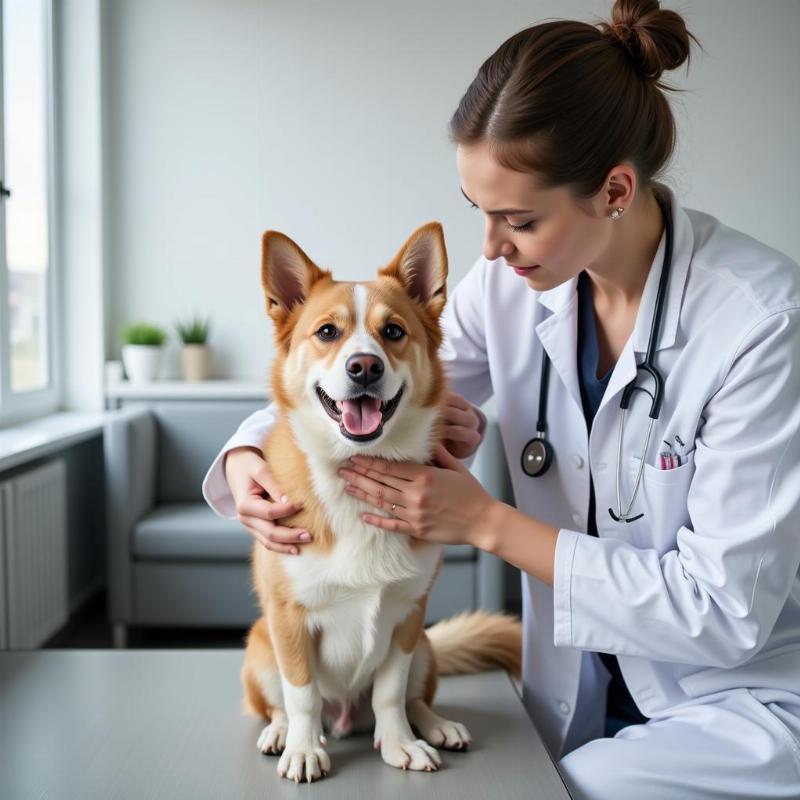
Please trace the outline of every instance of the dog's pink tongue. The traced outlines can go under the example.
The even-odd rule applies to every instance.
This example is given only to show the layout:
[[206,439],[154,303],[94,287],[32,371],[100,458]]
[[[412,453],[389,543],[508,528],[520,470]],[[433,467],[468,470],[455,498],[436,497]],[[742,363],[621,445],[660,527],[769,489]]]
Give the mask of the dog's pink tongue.
[[353,435],[366,435],[376,431],[381,421],[380,400],[366,396],[353,400],[346,400],[342,402],[342,421],[346,430]]

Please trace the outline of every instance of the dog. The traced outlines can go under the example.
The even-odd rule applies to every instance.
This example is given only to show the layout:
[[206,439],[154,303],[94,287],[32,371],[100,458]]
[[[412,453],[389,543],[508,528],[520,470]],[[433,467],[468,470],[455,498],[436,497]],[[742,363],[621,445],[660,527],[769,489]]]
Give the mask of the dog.
[[345,482],[336,472],[352,454],[367,454],[400,461],[428,462],[442,437],[441,408],[447,387],[438,352],[442,339],[439,318],[446,301],[447,258],[441,224],[432,222],[417,229],[371,283],[335,281],[330,270],[321,269],[288,237],[274,230],[263,233],[261,275],[267,312],[273,321],[276,355],[271,372],[271,389],[278,408],[277,422],[263,441],[262,452],[279,487],[304,506],[281,523],[310,530],[315,538],[295,555],[270,551],[254,542],[251,559],[252,575],[262,614],[248,632],[241,675],[244,691],[242,712],[269,720],[256,743],[262,753],[279,754],[278,775],[297,782],[318,780],[330,772],[326,733],[335,737],[374,729],[374,746],[388,765],[404,769],[434,771],[443,763],[435,747],[464,750],[472,740],[463,724],[442,718],[432,708],[438,675],[461,674],[502,667],[520,677],[521,626],[511,615],[478,612],[456,616],[424,630],[427,599],[442,563],[442,545],[373,527],[359,519],[367,504],[343,492]]

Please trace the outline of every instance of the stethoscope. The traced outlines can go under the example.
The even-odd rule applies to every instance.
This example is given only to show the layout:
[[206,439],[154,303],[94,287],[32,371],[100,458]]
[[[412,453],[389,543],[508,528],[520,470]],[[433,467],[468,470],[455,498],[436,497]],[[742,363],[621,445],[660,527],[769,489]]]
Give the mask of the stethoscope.
[[[630,516],[641,482],[645,460],[654,424],[659,416],[663,398],[663,377],[653,362],[660,328],[672,258],[673,234],[672,218],[666,201],[656,195],[664,219],[666,235],[665,250],[648,345],[644,361],[637,365],[636,374],[624,389],[620,403],[621,410],[618,441],[616,485],[617,511],[608,509],[610,515],[616,522],[632,522],[641,518],[643,514]],[[632,496],[624,511],[622,510],[621,489],[621,468],[623,444],[624,421],[634,391],[641,391],[651,397],[650,419]],[[536,425],[536,436],[527,443],[522,451],[521,464],[523,472],[530,477],[539,477],[546,473],[554,459],[554,448],[546,438],[547,423],[546,418],[550,363],[548,355],[544,350],[541,371],[538,419]],[[642,369],[654,379],[654,389],[652,393],[643,387],[636,386],[636,381]]]

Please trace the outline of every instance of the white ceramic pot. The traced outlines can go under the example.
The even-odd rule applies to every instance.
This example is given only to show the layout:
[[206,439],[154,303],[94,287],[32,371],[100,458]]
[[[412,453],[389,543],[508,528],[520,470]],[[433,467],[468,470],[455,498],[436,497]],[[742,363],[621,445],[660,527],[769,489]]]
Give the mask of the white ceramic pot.
[[209,349],[207,345],[203,344],[184,344],[181,353],[181,357],[183,373],[185,380],[190,381],[200,381],[204,380],[208,377]]
[[157,379],[163,349],[163,345],[141,345],[125,344],[122,349],[122,358],[126,373],[130,381],[136,383],[144,383],[153,381]]

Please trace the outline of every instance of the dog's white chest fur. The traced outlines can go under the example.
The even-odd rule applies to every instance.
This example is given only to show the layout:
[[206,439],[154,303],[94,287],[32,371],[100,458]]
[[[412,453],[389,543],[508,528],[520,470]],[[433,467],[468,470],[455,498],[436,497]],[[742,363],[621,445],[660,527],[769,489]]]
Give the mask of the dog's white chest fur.
[[355,698],[370,682],[376,669],[385,659],[395,626],[406,618],[431,582],[442,547],[435,544],[419,544],[412,550],[407,536],[382,530],[363,522],[359,515],[366,509],[365,505],[342,492],[342,481],[333,468],[311,464],[314,488],[326,507],[336,539],[333,551],[323,555],[308,551],[297,557],[283,558],[284,567],[292,583],[294,597],[308,609],[307,622],[310,632],[319,634],[318,662],[314,671],[322,696],[327,699]]

